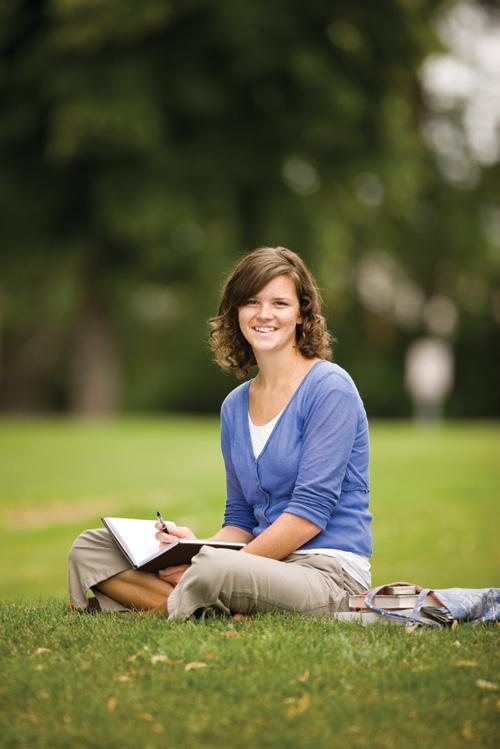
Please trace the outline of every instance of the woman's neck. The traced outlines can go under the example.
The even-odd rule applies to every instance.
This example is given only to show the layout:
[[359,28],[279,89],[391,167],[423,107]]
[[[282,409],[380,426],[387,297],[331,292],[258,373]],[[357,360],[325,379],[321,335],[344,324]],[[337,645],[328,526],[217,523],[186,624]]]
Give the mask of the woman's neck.
[[312,359],[307,359],[295,349],[291,351],[276,352],[267,356],[257,356],[258,374],[255,379],[253,385],[259,389],[266,390],[280,389],[286,386],[290,386],[297,379],[302,379],[303,375],[319,360],[316,358]]

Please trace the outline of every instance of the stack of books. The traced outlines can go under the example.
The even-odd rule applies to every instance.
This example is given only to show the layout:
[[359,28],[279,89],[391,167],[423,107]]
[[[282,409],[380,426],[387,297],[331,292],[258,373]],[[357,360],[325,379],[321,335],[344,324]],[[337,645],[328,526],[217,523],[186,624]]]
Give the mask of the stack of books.
[[[418,598],[418,594],[415,586],[407,584],[386,585],[372,600],[372,606],[397,613],[406,614],[413,610]],[[375,621],[391,621],[382,615],[370,609],[366,604],[367,593],[349,596],[349,612],[339,612],[335,617],[344,621],[360,621],[365,624]],[[444,624],[452,621],[452,617],[433,594],[428,593],[420,610],[421,614]]]
[[[372,606],[391,610],[404,611],[411,611],[415,606],[418,596],[415,585],[388,585],[378,594],[372,600]],[[368,610],[365,601],[367,593],[357,595],[349,596],[349,609],[354,610]]]

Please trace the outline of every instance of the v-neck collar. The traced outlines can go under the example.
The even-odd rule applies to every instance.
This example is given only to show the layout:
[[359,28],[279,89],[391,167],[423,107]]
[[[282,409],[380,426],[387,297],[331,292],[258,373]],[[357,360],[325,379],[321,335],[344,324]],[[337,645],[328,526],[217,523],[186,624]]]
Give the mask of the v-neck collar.
[[246,384],[244,395],[242,400],[244,411],[244,427],[246,434],[247,447],[254,462],[258,463],[261,458],[265,453],[272,439],[287,411],[291,403],[292,403],[313,370],[326,360],[321,359],[312,366],[304,376],[280,413],[279,417],[272,430],[262,450],[257,458],[254,455],[251,439],[249,423],[249,388],[252,380],[249,380]]

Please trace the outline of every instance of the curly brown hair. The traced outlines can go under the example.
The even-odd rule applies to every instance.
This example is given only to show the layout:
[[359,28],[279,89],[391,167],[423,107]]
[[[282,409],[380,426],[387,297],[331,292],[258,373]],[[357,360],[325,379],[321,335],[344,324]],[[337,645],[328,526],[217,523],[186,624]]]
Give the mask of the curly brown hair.
[[301,324],[296,325],[296,335],[297,347],[304,357],[310,359],[316,357],[327,359],[332,359],[332,338],[327,328],[325,319],[321,313],[321,299],[319,291],[311,274],[300,257],[295,253],[283,247],[260,247],[249,253],[238,262],[224,284],[219,305],[218,314],[208,321],[210,328],[209,341],[216,361],[223,370],[235,372],[237,377],[243,378],[256,363],[252,348],[242,334],[238,322],[238,309],[272,280],[278,276],[288,276],[293,280],[300,306]]

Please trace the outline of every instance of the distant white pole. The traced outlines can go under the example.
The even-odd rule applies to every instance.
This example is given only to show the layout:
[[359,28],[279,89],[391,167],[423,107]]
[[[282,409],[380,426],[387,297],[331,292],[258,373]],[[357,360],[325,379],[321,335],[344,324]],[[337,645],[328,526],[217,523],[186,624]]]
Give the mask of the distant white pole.
[[407,350],[406,361],[406,375],[405,379],[408,392],[413,400],[416,420],[435,422],[441,418],[443,402],[453,387],[454,365],[453,355],[450,345],[439,339],[429,337],[416,340]]

